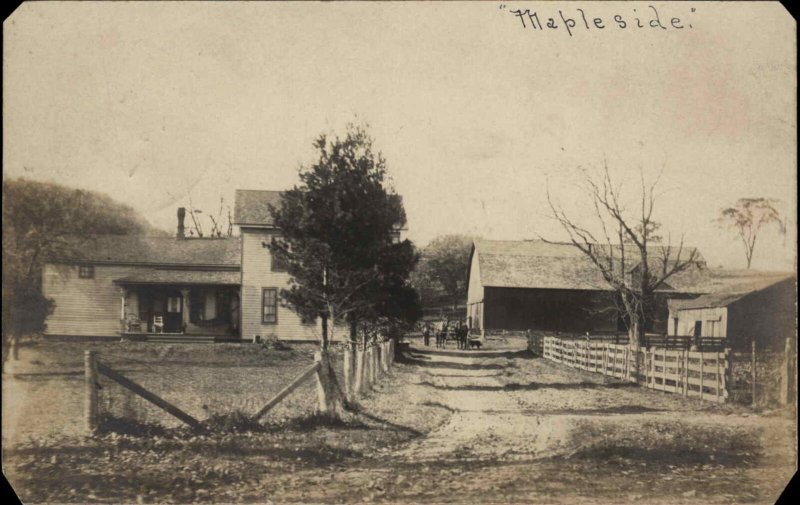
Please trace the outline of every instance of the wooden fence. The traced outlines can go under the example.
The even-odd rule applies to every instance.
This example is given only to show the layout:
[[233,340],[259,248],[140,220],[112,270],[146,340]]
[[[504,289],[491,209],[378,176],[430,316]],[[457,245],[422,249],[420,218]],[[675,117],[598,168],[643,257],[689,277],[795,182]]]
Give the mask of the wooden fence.
[[686,349],[678,349],[640,348],[637,353],[626,344],[616,344],[600,341],[563,339],[549,336],[543,339],[543,357],[552,361],[565,364],[575,368],[635,382],[647,388],[719,402],[727,401],[729,394],[728,390],[730,367],[730,352],[727,348],[721,352],[693,351]]
[[[97,353],[93,351],[85,351],[84,358],[85,393],[84,412],[86,430],[91,434],[98,433],[100,417],[100,403],[98,399],[99,375],[105,376],[196,430],[200,431],[204,430],[203,423],[171,403],[98,360]],[[396,342],[393,340],[374,343],[357,351],[348,348],[344,354],[344,395],[348,401],[355,401],[378,382],[382,376],[389,372],[395,359]],[[317,412],[330,413],[341,410],[342,402],[333,384],[335,380],[329,352],[316,352],[313,364],[304,370],[251,417],[255,420],[259,420],[306,381],[316,377],[318,406]]]

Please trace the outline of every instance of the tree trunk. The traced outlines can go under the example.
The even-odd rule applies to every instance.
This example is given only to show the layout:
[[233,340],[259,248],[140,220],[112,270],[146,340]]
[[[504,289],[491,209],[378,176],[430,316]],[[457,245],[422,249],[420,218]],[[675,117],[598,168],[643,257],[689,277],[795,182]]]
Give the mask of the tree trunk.
[[344,390],[345,396],[349,402],[355,399],[354,389],[355,365],[355,358],[356,352],[351,346],[344,351]]
[[637,316],[632,322],[630,329],[629,342],[629,352],[633,354],[633,360],[628,360],[633,363],[633,367],[628,374],[628,379],[633,382],[638,382],[639,371],[641,370],[642,366],[640,356],[640,352],[644,339],[644,326]]
[[350,321],[350,340],[349,347],[352,352],[356,352],[357,348],[357,321],[354,319]]
[[322,350],[328,350],[328,319],[327,315],[321,315],[322,325],[322,337],[321,346]]
[[317,379],[318,405],[317,409],[318,413],[327,415],[334,418],[341,418],[344,412],[343,403],[344,398],[333,369],[329,352],[325,351],[320,351],[315,354],[315,359],[320,365],[317,375]]

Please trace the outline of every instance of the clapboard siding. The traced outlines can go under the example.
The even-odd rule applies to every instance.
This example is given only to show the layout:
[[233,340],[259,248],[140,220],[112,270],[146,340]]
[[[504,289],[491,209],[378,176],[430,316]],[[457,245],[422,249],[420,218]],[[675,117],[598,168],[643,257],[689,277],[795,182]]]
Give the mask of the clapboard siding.
[[[53,313],[47,318],[45,335],[75,335],[114,336],[120,334],[121,298],[121,289],[112,283],[114,279],[129,275],[137,271],[137,267],[123,266],[108,266],[96,265],[94,269],[94,277],[89,279],[79,278],[77,265],[45,264],[43,271],[43,295],[52,300],[55,304]],[[136,300],[128,300],[127,311],[137,311]]]
[[290,276],[284,272],[272,272],[270,250],[262,244],[269,243],[275,231],[243,228],[241,233],[242,239],[242,307],[241,338],[247,340],[253,340],[257,334],[263,338],[271,336],[284,340],[318,340],[321,334],[321,327],[319,321],[315,324],[303,324],[299,316],[289,308],[278,305],[277,324],[262,324],[262,288],[287,288]]
[[[727,334],[727,326],[728,320],[726,307],[711,307],[707,308],[689,309],[679,311],[671,314],[668,323],[668,333],[671,335],[678,335],[685,336],[694,334],[695,326],[696,321],[701,321],[701,336],[716,337],[725,337]],[[675,326],[675,318],[678,318],[677,325],[677,332]]]

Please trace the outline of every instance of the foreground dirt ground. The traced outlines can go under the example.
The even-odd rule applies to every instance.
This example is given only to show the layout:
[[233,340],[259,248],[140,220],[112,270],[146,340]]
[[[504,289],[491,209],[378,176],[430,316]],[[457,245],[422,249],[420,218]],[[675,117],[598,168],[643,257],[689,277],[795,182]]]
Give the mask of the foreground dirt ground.
[[647,390],[535,358],[523,350],[524,342],[498,339],[481,351],[434,350],[415,344],[402,362],[363,400],[342,426],[332,426],[301,418],[273,424],[263,431],[222,435],[195,436],[170,434],[153,438],[113,436],[22,444],[4,452],[6,474],[25,502],[206,502],[343,503],[366,502],[407,503],[618,503],[631,500],[648,503],[774,503],[795,468],[794,423],[782,415],[757,415],[743,407],[723,405]]

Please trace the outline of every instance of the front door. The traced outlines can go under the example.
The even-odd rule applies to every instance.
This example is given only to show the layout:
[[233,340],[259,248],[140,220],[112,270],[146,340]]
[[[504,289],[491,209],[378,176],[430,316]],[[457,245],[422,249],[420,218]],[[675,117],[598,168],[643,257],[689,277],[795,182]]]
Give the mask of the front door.
[[166,312],[164,322],[164,333],[181,333],[183,330],[182,326],[183,320],[182,316],[183,302],[181,295],[171,294],[167,296]]

